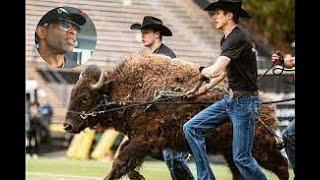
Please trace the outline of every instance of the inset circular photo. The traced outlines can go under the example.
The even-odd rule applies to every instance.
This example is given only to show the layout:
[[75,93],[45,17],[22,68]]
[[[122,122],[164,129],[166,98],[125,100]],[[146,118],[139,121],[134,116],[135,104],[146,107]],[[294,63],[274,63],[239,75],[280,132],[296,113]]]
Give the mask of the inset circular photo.
[[37,26],[35,32],[35,43],[38,51],[40,55],[46,62],[46,63],[55,68],[63,68],[63,69],[76,67],[82,64],[90,58],[95,49],[96,45],[97,37],[96,30],[95,26],[90,18],[82,11],[76,8],[70,7],[58,7],[48,12],[42,17]]

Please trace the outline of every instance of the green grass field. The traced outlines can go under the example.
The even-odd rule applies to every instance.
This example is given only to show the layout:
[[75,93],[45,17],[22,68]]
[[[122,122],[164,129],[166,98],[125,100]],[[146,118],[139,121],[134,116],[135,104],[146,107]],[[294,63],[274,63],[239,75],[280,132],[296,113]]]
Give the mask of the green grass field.
[[[103,179],[103,178],[111,168],[111,162],[103,162],[91,160],[71,160],[64,158],[44,158],[42,157],[38,159],[26,159],[26,174],[27,180],[84,180]],[[171,180],[169,172],[164,162],[158,161],[146,161],[143,165],[140,171],[145,177],[148,180]],[[232,179],[231,174],[229,170],[226,166],[222,165],[213,165],[212,168],[215,175],[218,180],[227,180]],[[274,180],[278,179],[274,174],[270,172],[265,170],[268,180]],[[196,175],[196,171],[195,164],[191,163],[188,165],[191,169],[193,174]],[[290,179],[293,179],[293,172],[290,168]],[[127,177],[122,179],[128,179]]]

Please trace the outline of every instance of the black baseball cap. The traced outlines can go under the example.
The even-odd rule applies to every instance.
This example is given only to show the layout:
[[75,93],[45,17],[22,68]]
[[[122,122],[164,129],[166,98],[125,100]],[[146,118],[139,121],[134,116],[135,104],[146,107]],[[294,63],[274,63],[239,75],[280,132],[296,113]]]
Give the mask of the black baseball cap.
[[80,26],[86,23],[86,20],[84,16],[83,15],[69,12],[66,8],[62,7],[58,7],[48,12],[40,21],[38,25],[42,26],[46,24],[46,23],[50,24],[49,23],[59,20],[64,20],[69,22],[79,27],[80,29]]

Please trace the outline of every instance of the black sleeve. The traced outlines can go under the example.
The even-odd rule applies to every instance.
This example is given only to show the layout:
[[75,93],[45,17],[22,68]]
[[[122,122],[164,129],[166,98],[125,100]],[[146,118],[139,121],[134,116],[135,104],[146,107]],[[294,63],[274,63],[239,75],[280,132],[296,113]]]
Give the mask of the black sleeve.
[[239,58],[241,53],[245,48],[248,44],[248,42],[242,37],[238,34],[235,36],[233,36],[226,39],[221,46],[221,54],[219,55],[229,57],[231,60]]
[[159,54],[162,54],[168,56],[172,58],[176,58],[176,56],[174,52],[170,49],[166,49],[159,52]]
[[172,58],[176,58],[176,56],[174,52],[168,47],[164,45],[163,44],[157,53],[158,54],[162,54],[168,56]]
[[174,52],[172,51],[168,53],[168,57],[169,56],[172,58],[176,58],[176,56]]

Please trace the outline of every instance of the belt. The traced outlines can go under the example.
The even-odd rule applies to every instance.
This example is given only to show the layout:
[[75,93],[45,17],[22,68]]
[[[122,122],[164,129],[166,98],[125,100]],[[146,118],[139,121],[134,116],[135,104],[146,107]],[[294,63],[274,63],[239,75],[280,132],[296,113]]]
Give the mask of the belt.
[[247,95],[252,96],[258,96],[258,91],[256,90],[251,91],[247,90],[238,90],[234,91],[231,89],[229,89],[228,93],[229,99],[231,99],[235,97],[239,97]]

